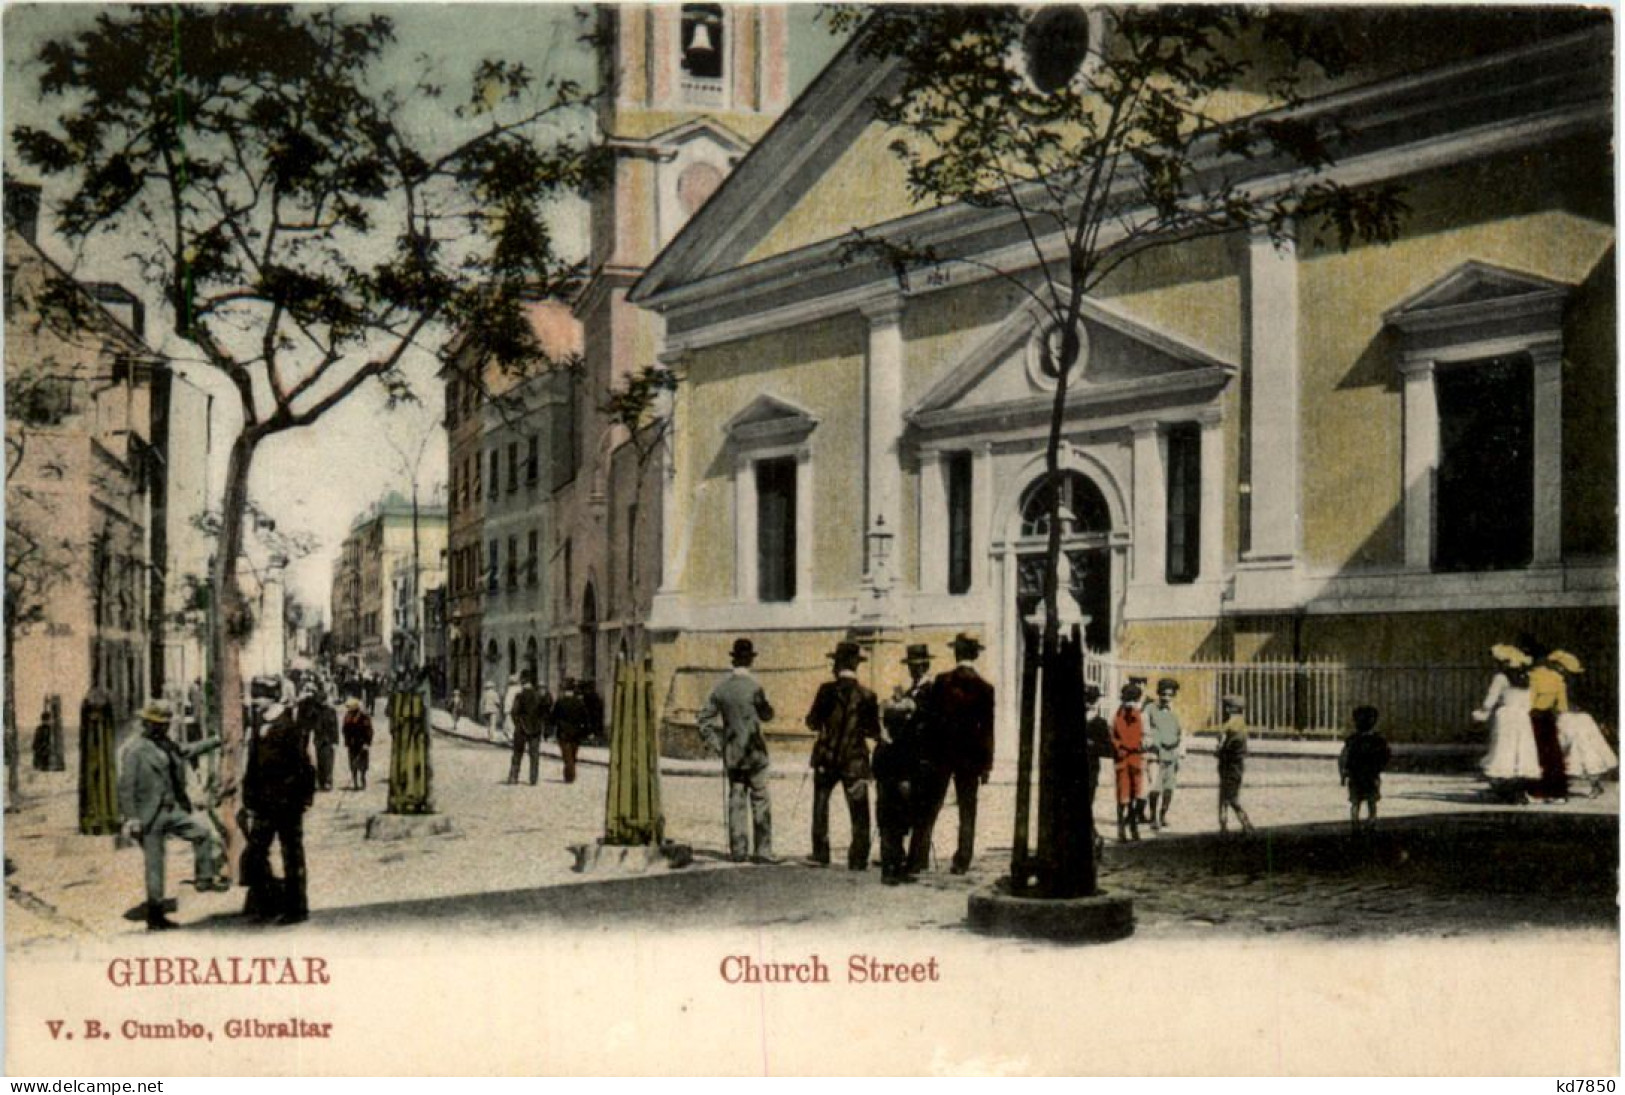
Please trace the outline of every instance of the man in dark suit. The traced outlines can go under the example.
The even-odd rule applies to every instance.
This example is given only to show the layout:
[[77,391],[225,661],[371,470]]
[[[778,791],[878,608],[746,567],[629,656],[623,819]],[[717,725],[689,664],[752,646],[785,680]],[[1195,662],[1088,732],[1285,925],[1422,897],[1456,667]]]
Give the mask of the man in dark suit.
[[908,869],[907,839],[914,822],[921,785],[921,749],[924,733],[923,714],[929,700],[931,658],[927,644],[911,644],[904,660],[912,680],[882,707],[882,740],[875,747],[872,760],[877,790],[876,819],[880,834],[883,883],[893,885],[914,880]]
[[[276,917],[286,925],[308,920],[307,876],[302,829],[303,815],[313,802],[317,777],[299,729],[288,710],[275,703],[264,714],[264,725],[251,743],[249,763],[243,782],[243,802],[249,816],[242,882],[250,889],[245,912],[262,919]],[[270,868],[270,851],[273,841],[280,842],[283,868],[280,900],[276,899]]]
[[925,716],[925,764],[919,814],[910,842],[909,871],[915,875],[927,868],[933,830],[951,779],[955,789],[960,819],[957,848],[952,861],[952,874],[966,874],[973,857],[979,785],[987,783],[992,767],[994,743],[994,686],[980,676],[973,663],[983,647],[977,636],[961,632],[952,644],[957,666],[934,679]]
[[[532,786],[538,784],[540,746],[546,721],[550,714],[544,701],[544,694],[537,689],[533,673],[527,670],[523,675],[523,681],[510,713],[513,737],[513,743],[508,784],[518,784],[522,756],[528,751],[529,759],[529,781]],[[571,770],[567,775],[574,776]]]
[[836,679],[821,684],[805,722],[818,736],[810,756],[814,775],[811,864],[827,867],[830,860],[828,825],[829,802],[835,785],[841,784],[849,810],[851,829],[848,863],[850,870],[865,870],[872,845],[868,793],[871,770],[867,740],[880,737],[879,710],[875,694],[857,681],[857,667],[865,660],[856,642],[841,641],[830,655]]

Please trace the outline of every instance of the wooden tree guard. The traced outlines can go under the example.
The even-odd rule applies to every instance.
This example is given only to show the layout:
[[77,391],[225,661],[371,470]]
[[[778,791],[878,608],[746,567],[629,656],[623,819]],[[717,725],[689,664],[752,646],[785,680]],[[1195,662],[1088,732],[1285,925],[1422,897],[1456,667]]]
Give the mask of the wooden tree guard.
[[79,829],[83,835],[103,835],[117,832],[120,826],[116,787],[115,746],[115,721],[112,706],[106,694],[94,689],[83,702],[80,715],[79,798]]
[[1040,653],[1034,640],[1024,644],[1020,700],[1020,719],[1018,727],[1018,755],[1015,816],[1011,868],[1012,893],[1020,895],[1027,891],[1029,874],[1029,845],[1032,778],[1038,674]]
[[664,837],[664,821],[660,799],[658,730],[654,720],[651,668],[644,662],[623,661],[618,668],[614,695],[604,844],[629,846],[659,843]]
[[391,739],[389,790],[387,814],[425,814],[434,812],[431,801],[432,771],[430,760],[430,730],[423,692],[415,690],[391,693],[388,707]]

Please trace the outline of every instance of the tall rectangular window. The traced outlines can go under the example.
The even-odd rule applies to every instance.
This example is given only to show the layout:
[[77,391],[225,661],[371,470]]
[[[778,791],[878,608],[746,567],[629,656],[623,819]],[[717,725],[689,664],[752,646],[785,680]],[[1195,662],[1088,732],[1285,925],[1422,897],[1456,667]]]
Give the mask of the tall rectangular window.
[[470,499],[472,503],[477,503],[481,495],[482,484],[481,479],[483,463],[479,454],[475,452],[470,459],[472,467],[472,491]]
[[518,583],[519,560],[518,555],[518,536],[509,536],[507,543],[508,552],[507,575],[507,585],[509,589],[517,588]]
[[536,585],[538,578],[539,534],[537,530],[532,529],[528,532],[526,566],[526,579],[527,585]]
[[488,491],[490,499],[496,499],[500,491],[500,452],[494,448],[489,455]]
[[499,545],[497,540],[491,539],[488,545],[488,566],[486,580],[486,587],[488,591],[497,591],[499,582]]
[[528,451],[526,463],[526,479],[529,484],[537,481],[539,470],[539,438],[533,434],[528,437]]
[[1436,570],[1475,571],[1526,567],[1533,556],[1534,449],[1533,370],[1530,360],[1523,355],[1437,367],[1435,377],[1440,449],[1436,483],[1434,558]]
[[508,443],[508,489],[511,493],[519,488],[519,448],[518,441]]
[[948,510],[948,593],[955,595],[965,594],[971,587],[972,471],[973,467],[971,453],[957,452],[947,456],[945,461],[946,487]]
[[786,457],[760,461],[755,464],[758,513],[758,597],[761,602],[785,602],[793,600],[796,594],[796,458]]
[[1200,567],[1200,500],[1201,496],[1200,427],[1194,423],[1173,425],[1167,433],[1166,532],[1166,554],[1165,577],[1169,584],[1186,584],[1196,581]]

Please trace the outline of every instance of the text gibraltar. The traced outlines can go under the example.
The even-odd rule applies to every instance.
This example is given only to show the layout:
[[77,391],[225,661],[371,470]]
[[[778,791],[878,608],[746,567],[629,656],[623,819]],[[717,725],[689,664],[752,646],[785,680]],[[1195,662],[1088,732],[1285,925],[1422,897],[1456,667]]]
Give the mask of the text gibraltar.
[[164,957],[115,958],[108,963],[107,978],[114,987],[193,986],[325,985],[332,982],[325,957],[254,957],[230,956],[220,958]]

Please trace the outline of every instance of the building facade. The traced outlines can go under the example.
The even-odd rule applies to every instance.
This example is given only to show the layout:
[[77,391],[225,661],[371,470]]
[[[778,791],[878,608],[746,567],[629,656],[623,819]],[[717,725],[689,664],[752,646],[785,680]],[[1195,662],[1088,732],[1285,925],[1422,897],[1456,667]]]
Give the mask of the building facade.
[[[424,588],[422,575],[435,573],[447,548],[448,509],[442,503],[414,502],[393,491],[354,521],[334,566],[334,640],[331,648],[339,660],[358,670],[383,676],[415,664],[417,623],[404,631],[398,627],[396,576],[403,575],[410,581],[416,560],[416,589]],[[415,594],[406,602],[415,607],[420,601]]]
[[[1124,268],[1088,303],[1079,374],[1069,382],[1061,458],[1072,524],[1063,536],[1075,602],[1098,663],[1125,671],[1180,667],[1206,682],[1181,698],[1197,726],[1213,716],[1215,696],[1250,665],[1283,664],[1292,680],[1321,665],[1341,667],[1349,708],[1404,674],[1433,681],[1432,696],[1390,701],[1393,735],[1437,740],[1460,733],[1488,675],[1487,647],[1530,632],[1594,665],[1592,709],[1614,710],[1617,606],[1614,233],[1608,20],[1459,26],[1472,12],[1411,12],[1413,51],[1358,71],[1310,105],[1357,119],[1359,138],[1336,168],[1348,182],[1400,184],[1409,208],[1398,242],[1337,250],[1304,228],[1293,242],[1234,237],[1177,246]],[[887,268],[842,261],[840,242],[853,229],[925,241],[1018,274],[1035,261],[1018,228],[983,209],[916,207],[871,104],[895,73],[849,49],[837,58],[643,276],[631,300],[664,316],[666,353],[681,371],[669,482],[661,497],[661,588],[649,623],[670,721],[689,719],[736,633],[753,636],[786,735],[827,669],[821,654],[852,631],[878,633],[883,646],[868,668],[889,688],[903,642],[930,642],[942,663],[955,632],[981,631],[1000,698],[1000,755],[1011,745],[1018,668],[1041,587],[1047,517],[1038,498],[1055,377],[1044,375],[1040,324],[1020,291],[955,264],[902,288]],[[1446,671],[1463,683],[1440,705]]]
[[166,464],[154,433],[154,392],[168,381],[168,364],[89,289],[48,258],[36,245],[38,190],[8,182],[5,254],[5,360],[7,387],[7,606],[11,699],[19,724],[32,725],[47,696],[59,697],[66,721],[76,725],[79,705],[93,687],[106,691],[119,718],[133,714],[154,687],[154,652],[162,649],[163,569],[153,551],[153,528],[163,520],[161,489]]
[[657,316],[628,304],[627,291],[788,103],[787,23],[783,7],[704,3],[673,5],[606,5],[599,9],[600,55],[605,94],[599,110],[598,127],[614,158],[612,181],[593,194],[589,280],[574,308],[583,330],[584,368],[569,397],[574,409],[568,436],[553,436],[554,480],[552,538],[545,550],[555,562],[548,596],[552,611],[543,658],[555,680],[567,676],[595,680],[601,694],[611,695],[615,660],[644,646],[640,631],[660,582],[661,501],[669,485],[668,450],[658,437],[633,439],[602,410],[626,379],[662,360],[661,325]]

